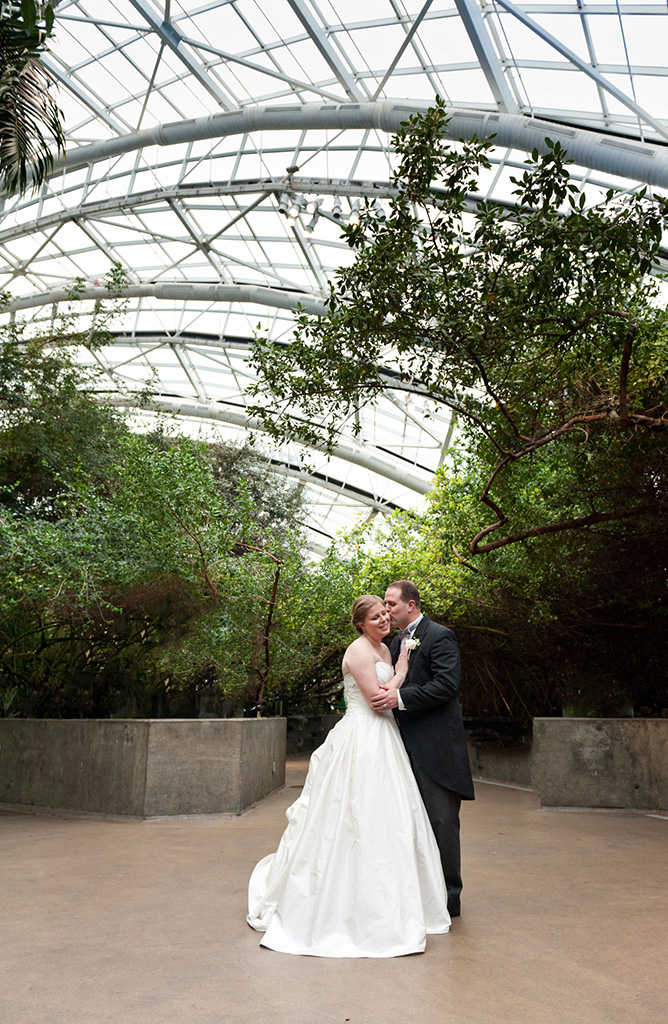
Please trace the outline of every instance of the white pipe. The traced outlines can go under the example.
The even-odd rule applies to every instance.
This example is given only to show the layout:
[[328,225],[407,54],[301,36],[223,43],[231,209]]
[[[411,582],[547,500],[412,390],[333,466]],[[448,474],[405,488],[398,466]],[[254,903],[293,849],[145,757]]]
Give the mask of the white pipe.
[[105,301],[116,297],[120,298],[151,297],[164,300],[195,302],[245,302],[276,308],[295,310],[299,304],[308,314],[323,315],[327,312],[324,301],[311,294],[294,292],[250,285],[207,284],[192,284],[184,283],[174,284],[151,283],[139,285],[131,285],[112,295],[106,287],[88,286],[77,292],[74,300],[70,289],[60,288],[15,299],[6,308],[10,312],[70,301],[87,300]]
[[[301,105],[256,106],[195,119],[170,123],[72,149],[62,158],[54,162],[53,176],[65,169],[72,170],[149,146],[167,146],[262,131],[287,131],[317,129],[339,130],[376,128],[391,134],[411,115],[428,109],[429,102],[388,101],[372,103],[316,103]],[[449,110],[451,117],[444,134],[451,139],[487,138],[494,133],[494,145],[530,152],[535,148],[547,153],[546,137],[562,142],[568,150],[569,158],[579,165],[645,183],[668,187],[668,148],[649,143],[629,141],[618,137],[520,115],[479,111],[454,107]]]
[[[138,407],[156,412],[173,414],[178,416],[219,421],[248,430],[256,430],[262,432],[266,429],[261,421],[250,416],[243,412],[220,406],[184,399],[154,398],[145,402],[130,396],[111,396],[107,400],[120,407]],[[418,494],[426,494],[431,486],[431,474],[426,473],[420,474],[399,461],[393,462],[359,445],[355,445],[339,438],[332,451],[333,456],[369,470],[384,478],[391,480]],[[295,439],[297,443],[307,443],[300,440],[297,425]],[[325,450],[324,446],[315,450]]]

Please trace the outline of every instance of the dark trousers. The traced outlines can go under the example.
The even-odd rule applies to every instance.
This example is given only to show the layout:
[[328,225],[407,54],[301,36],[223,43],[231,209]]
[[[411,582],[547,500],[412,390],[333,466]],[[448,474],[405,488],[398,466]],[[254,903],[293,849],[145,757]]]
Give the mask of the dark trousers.
[[439,849],[447,891],[448,910],[452,918],[460,914],[460,897],[462,889],[460,843],[460,829],[459,814],[461,802],[460,795],[448,790],[428,776],[412,757],[411,764]]

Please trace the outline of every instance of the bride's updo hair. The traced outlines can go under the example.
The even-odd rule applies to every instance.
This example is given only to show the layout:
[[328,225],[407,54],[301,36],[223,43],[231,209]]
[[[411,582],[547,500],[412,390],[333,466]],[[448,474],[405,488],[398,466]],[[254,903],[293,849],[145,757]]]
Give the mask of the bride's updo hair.
[[358,597],[354,602],[352,608],[352,616],[351,621],[352,625],[358,634],[362,635],[363,631],[360,624],[365,620],[371,608],[375,605],[379,603],[384,606],[384,602],[382,598],[376,595],[366,594]]

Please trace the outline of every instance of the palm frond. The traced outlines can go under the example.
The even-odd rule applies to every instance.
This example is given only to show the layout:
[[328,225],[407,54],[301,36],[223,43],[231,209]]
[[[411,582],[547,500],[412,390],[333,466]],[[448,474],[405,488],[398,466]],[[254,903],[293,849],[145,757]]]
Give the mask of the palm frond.
[[49,4],[44,28],[39,27],[38,21],[45,9],[31,0],[23,0],[22,5],[4,4],[0,10],[0,183],[8,193],[25,192],[31,184],[35,189],[44,181],[53,166],[54,152],[64,153],[63,116],[53,96],[54,80],[40,59],[53,21],[53,6]]

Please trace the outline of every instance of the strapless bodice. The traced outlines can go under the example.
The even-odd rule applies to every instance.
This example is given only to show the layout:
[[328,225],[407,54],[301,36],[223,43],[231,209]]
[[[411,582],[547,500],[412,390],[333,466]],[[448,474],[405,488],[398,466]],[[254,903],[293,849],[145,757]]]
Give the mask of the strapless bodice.
[[[377,713],[373,711],[366,701],[355,680],[352,673],[347,673],[344,677],[344,695],[346,706],[346,714],[363,712],[376,716]],[[387,683],[394,673],[392,666],[384,662],[376,661],[376,670],[380,682]]]

